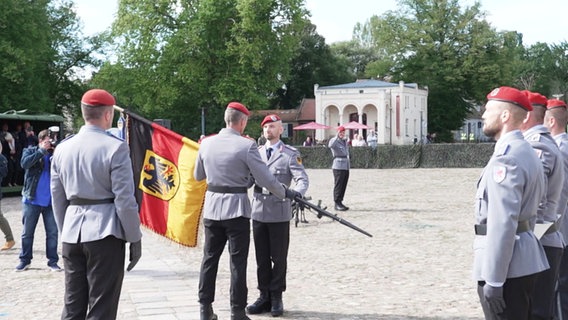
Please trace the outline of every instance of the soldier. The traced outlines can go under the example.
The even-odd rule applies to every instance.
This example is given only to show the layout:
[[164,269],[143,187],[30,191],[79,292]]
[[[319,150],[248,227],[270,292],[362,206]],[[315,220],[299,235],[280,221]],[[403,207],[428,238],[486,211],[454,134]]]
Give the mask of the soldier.
[[482,117],[484,121],[483,134],[497,140],[494,153],[483,171],[477,186],[475,209],[476,223],[475,227],[473,276],[478,283],[478,293],[486,319],[502,319],[517,320],[530,319],[531,294],[538,273],[549,268],[544,250],[533,232],[537,209],[545,191],[544,175],[542,165],[532,148],[524,139],[520,130],[523,120],[532,107],[527,97],[517,89],[509,87],[502,87],[494,90],[486,96],[488,100]]
[[[566,128],[568,116],[565,102],[557,99],[551,99],[547,101],[547,110],[545,116],[544,123],[549,130],[559,148],[563,158],[565,177],[568,170],[568,136],[566,132]],[[568,250],[564,250],[562,256],[559,269],[557,291],[560,300],[554,300],[560,303],[555,309],[557,319],[568,319]],[[568,245],[568,220],[566,216],[568,196],[568,181],[565,179],[562,189],[562,196],[558,206],[558,211],[563,214],[559,221],[559,227],[563,237],[564,243]]]
[[[260,290],[260,297],[252,304],[247,307],[248,314],[256,314],[271,311],[272,316],[282,316],[283,310],[282,293],[286,288],[287,254],[288,256],[290,220],[292,219],[291,203],[288,199],[283,200],[276,197],[260,186],[255,186],[252,203],[253,235],[256,253],[258,290]],[[271,172],[280,182],[289,187],[293,179],[295,183],[294,190],[304,195],[308,188],[309,181],[297,149],[283,143],[280,139],[283,129],[281,119],[276,115],[267,115],[262,122],[263,134],[267,141],[265,145],[259,147],[260,156],[267,165]]]
[[270,171],[260,157],[256,143],[252,140],[241,136],[246,126],[250,112],[242,103],[232,102],[227,105],[224,116],[226,127],[217,134],[202,141],[195,164],[194,176],[197,181],[206,180],[208,185],[203,210],[204,240],[204,254],[200,273],[199,288],[200,320],[212,320],[218,318],[213,312],[212,304],[215,294],[215,285],[219,260],[228,240],[231,268],[231,320],[250,319],[246,316],[247,292],[246,271],[250,240],[250,225],[251,207],[246,190],[252,176],[258,185],[264,187],[280,199],[301,197],[301,194],[282,185]]
[[349,149],[345,137],[345,129],[342,125],[337,128],[337,135],[329,140],[328,147],[331,149],[333,157],[333,162],[332,167],[334,178],[334,191],[333,193],[335,205],[335,210],[340,211],[345,211],[350,208],[343,204],[344,197],[349,177],[350,164],[349,155]]
[[128,272],[137,264],[141,255],[141,230],[137,204],[134,195],[133,171],[128,146],[124,141],[104,131],[112,127],[115,99],[106,90],[93,89],[86,92],[81,99],[81,109],[85,124],[77,134],[62,141],[56,148],[52,162],[51,191],[57,226],[61,235],[65,274],[65,292],[63,313],[60,319],[115,319],[117,311],[124,274],[125,252],[125,242],[130,242],[130,262],[127,268]]
[[546,110],[547,100],[542,94],[526,91],[522,91],[528,98],[533,108],[528,114],[521,128],[525,138],[533,148],[542,163],[545,176],[545,195],[540,204],[537,213],[537,224],[552,223],[540,240],[546,254],[550,268],[539,275],[535,285],[535,291],[533,292],[532,319],[552,319],[554,313],[553,309],[554,305],[555,290],[564,244],[563,238],[556,223],[563,212],[559,212],[561,202],[566,203],[566,198],[561,194],[564,183],[564,165],[562,155],[556,143],[547,128],[543,125]]

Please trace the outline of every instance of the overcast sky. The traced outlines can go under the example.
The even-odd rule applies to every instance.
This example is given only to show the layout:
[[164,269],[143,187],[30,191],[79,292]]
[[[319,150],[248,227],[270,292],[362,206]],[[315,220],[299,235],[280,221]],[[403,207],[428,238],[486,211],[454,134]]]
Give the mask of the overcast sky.
[[[481,0],[483,10],[487,12],[487,19],[498,30],[515,30],[524,34],[524,43],[529,45],[537,42],[558,43],[568,40],[567,34],[568,26],[568,0]],[[327,43],[350,40],[354,25],[358,22],[363,23],[373,15],[379,15],[389,10],[396,10],[396,0],[352,0],[346,1],[314,0],[306,0],[306,8],[312,12],[311,20],[317,27],[317,32],[326,38]],[[85,34],[91,34],[105,30],[112,22],[116,14],[118,0],[76,0],[77,13],[85,25]],[[473,4],[475,0],[461,0],[461,6]]]

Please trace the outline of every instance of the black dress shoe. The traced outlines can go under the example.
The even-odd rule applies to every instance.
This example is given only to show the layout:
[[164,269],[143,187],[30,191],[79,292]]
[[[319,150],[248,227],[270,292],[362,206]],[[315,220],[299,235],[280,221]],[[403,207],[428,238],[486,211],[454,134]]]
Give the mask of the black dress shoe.
[[258,299],[252,304],[248,306],[247,306],[246,310],[248,314],[259,314],[267,312],[269,312],[271,308],[271,304],[270,295],[266,292],[261,292],[261,293]]
[[231,312],[231,320],[251,320],[246,314],[244,309],[236,310],[232,309]]
[[345,211],[349,209],[343,205],[339,203],[337,204],[335,204],[335,210],[338,211]]
[[277,317],[283,315],[284,310],[283,308],[282,293],[271,293],[271,314],[273,317]]
[[217,320],[218,318],[216,314],[213,311],[211,304],[202,304],[200,307],[200,320]]

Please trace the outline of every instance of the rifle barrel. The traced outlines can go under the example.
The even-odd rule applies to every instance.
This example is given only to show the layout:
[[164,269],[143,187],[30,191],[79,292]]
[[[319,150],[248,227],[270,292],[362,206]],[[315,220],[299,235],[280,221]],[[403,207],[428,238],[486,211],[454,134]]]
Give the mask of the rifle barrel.
[[327,211],[321,208],[302,198],[296,198],[294,200],[318,212],[318,218],[321,218],[322,215],[326,216],[344,225],[365,235],[369,237],[373,237],[371,234],[362,229],[358,227],[346,220],[335,215],[334,215]]

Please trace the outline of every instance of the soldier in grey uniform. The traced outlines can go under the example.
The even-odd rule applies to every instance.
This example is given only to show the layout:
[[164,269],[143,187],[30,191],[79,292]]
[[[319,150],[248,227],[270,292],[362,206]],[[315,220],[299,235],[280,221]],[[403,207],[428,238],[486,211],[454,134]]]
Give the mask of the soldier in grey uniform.
[[130,242],[130,262],[126,270],[131,270],[141,257],[141,234],[138,206],[135,199],[132,167],[128,145],[120,139],[106,132],[112,125],[115,100],[106,90],[94,89],[86,92],[81,99],[81,108],[85,124],[77,134],[64,140],[57,146],[52,160],[51,175],[51,190],[54,214],[61,237],[65,271],[65,292],[62,319],[115,319],[124,275],[125,251],[125,242]]
[[231,320],[249,319],[244,311],[247,304],[247,290],[246,271],[250,240],[250,228],[251,206],[247,193],[247,187],[251,185],[251,176],[261,186],[281,199],[287,198],[293,199],[301,194],[282,185],[269,170],[261,158],[255,141],[241,136],[246,126],[250,113],[245,106],[237,102],[230,102],[226,108],[224,118],[227,126],[216,135],[203,139],[196,160],[194,176],[197,181],[206,180],[208,185],[203,209],[204,241],[204,254],[200,273],[199,290],[200,314],[201,320],[218,319],[211,308],[215,295],[215,285],[219,260],[227,242],[230,256],[231,272],[230,298],[231,304]]
[[[558,205],[558,210],[562,215],[559,220],[559,227],[564,239],[564,243],[568,245],[568,219],[566,215],[568,208],[568,180],[565,178],[568,171],[568,135],[566,132],[566,127],[568,120],[568,116],[565,102],[557,99],[551,99],[547,101],[547,110],[545,116],[544,123],[549,130],[559,148],[563,158],[565,177],[562,189],[562,195]],[[568,250],[564,250],[562,256],[559,270],[557,286],[557,292],[558,298],[554,300],[559,303],[554,309],[557,319],[568,320]]]
[[533,232],[539,203],[545,193],[545,185],[543,169],[540,161],[531,147],[524,139],[519,129],[528,111],[533,109],[525,94],[514,88],[502,87],[494,90],[487,96],[488,101],[483,114],[484,124],[483,130],[484,134],[497,140],[494,153],[482,173],[477,185],[475,212],[476,223],[475,228],[473,277],[478,283],[478,293],[486,319],[503,319],[516,320],[531,319],[531,295],[537,274],[549,268],[544,250]]
[[[287,255],[288,255],[290,222],[292,218],[291,201],[287,199],[282,200],[260,186],[255,186],[252,201],[253,234],[256,253],[258,290],[260,290],[260,297],[252,304],[247,307],[247,312],[252,315],[270,311],[273,316],[281,316],[283,312],[282,292],[286,290]],[[280,139],[283,129],[281,119],[276,115],[267,115],[262,122],[263,134],[267,141],[265,145],[259,147],[260,156],[267,165],[271,172],[280,182],[289,187],[293,179],[295,185],[294,190],[304,195],[308,188],[309,181],[300,157],[298,150],[283,143]]]
[[524,90],[523,92],[528,98],[534,108],[529,113],[521,128],[525,138],[533,148],[542,163],[545,176],[545,195],[540,204],[537,213],[537,224],[552,223],[540,240],[546,253],[550,268],[539,275],[535,287],[533,294],[532,319],[552,319],[554,314],[554,300],[558,275],[564,244],[564,239],[556,223],[563,212],[559,211],[561,202],[566,202],[566,198],[561,194],[564,184],[564,164],[562,154],[547,128],[543,125],[546,109],[547,99],[541,94]]
[[333,193],[335,205],[335,210],[342,211],[348,210],[349,208],[343,204],[343,201],[349,177],[350,163],[349,154],[349,150],[345,136],[345,129],[342,125],[337,128],[337,135],[328,141],[328,147],[331,149],[333,157],[333,162],[332,167],[334,178],[334,189]]

